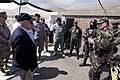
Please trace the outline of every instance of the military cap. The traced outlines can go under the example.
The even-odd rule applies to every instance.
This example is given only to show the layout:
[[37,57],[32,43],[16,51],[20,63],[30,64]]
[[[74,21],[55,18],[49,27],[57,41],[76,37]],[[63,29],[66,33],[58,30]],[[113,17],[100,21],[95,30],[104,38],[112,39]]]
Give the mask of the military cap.
[[21,14],[17,15],[17,19],[16,17],[17,22],[25,21],[25,20],[29,21],[33,21],[34,20],[29,14],[25,13],[19,13]]
[[0,12],[0,16],[3,17],[7,17],[7,16],[6,12]]
[[103,17],[105,18],[100,18],[102,19],[98,20],[97,24],[100,24],[105,22],[109,23],[109,19],[107,17]]

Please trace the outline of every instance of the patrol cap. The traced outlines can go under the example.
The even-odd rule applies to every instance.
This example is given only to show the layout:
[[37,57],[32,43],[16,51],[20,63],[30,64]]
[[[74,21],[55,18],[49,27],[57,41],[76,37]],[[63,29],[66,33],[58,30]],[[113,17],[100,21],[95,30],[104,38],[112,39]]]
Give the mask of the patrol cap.
[[0,17],[7,17],[7,16],[6,12],[0,12]]
[[97,24],[100,24],[105,22],[109,23],[109,19],[107,17],[103,17],[105,18],[100,18],[102,19],[98,20]]
[[25,21],[25,20],[29,21],[33,21],[34,20],[29,14],[25,13],[19,13],[21,14],[17,15],[17,19],[16,17],[17,22]]

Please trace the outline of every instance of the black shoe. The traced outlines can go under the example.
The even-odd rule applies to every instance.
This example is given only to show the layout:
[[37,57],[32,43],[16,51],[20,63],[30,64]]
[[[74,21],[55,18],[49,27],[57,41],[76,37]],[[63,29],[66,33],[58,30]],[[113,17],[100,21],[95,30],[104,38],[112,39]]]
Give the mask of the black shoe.
[[83,63],[79,65],[80,67],[87,66],[85,65],[87,64]]
[[46,52],[49,52],[47,49]]
[[77,60],[79,60],[79,56],[77,56]]
[[69,56],[69,57],[73,56],[71,52]]
[[50,56],[56,56],[58,54],[54,53]]
[[7,73],[4,68],[1,68],[1,72],[5,74]]
[[65,54],[62,54],[62,57],[65,57]]

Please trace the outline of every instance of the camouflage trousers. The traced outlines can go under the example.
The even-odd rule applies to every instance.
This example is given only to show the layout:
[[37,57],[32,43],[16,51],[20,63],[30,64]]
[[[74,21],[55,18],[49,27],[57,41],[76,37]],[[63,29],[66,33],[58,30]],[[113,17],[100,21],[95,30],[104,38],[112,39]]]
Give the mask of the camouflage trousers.
[[3,65],[3,61],[5,54],[5,47],[3,45],[2,48],[0,44],[0,67],[4,66]]
[[37,48],[39,45],[39,43],[38,38],[36,39],[34,39],[35,45]]
[[7,64],[11,53],[10,50],[10,46],[6,45],[8,46],[2,46],[0,49],[0,66],[3,67],[5,63],[6,64]]
[[76,51],[79,53],[79,49],[81,46],[81,42],[79,40],[71,39],[70,46],[70,50],[73,50],[75,46]]
[[48,50],[48,36],[46,34],[44,42],[44,46],[47,52]]
[[92,52],[91,58],[92,62],[91,60],[92,64],[92,65],[89,71],[89,80],[110,80],[110,67],[109,62],[110,56],[109,56],[111,52],[112,51],[102,51],[96,52],[96,50],[93,54]]
[[86,60],[89,56],[89,51],[90,53],[88,45],[84,44],[83,48],[83,52],[82,52],[84,60],[85,58]]
[[11,54],[10,50],[10,46],[6,46],[5,49],[4,60],[3,61],[5,64],[8,63],[9,58]]
[[109,64],[105,63],[101,64],[98,66],[91,67],[89,71],[89,80],[110,80],[111,79],[110,74],[110,68]]

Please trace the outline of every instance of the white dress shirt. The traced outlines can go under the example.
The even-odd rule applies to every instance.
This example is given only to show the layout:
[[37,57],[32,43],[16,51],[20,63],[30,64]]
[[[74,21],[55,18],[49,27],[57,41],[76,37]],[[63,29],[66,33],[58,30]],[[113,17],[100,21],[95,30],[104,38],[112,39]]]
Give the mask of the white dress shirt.
[[19,27],[26,31],[29,36],[33,42],[34,44],[34,39],[33,32],[30,28],[30,30],[28,30],[22,27]]

